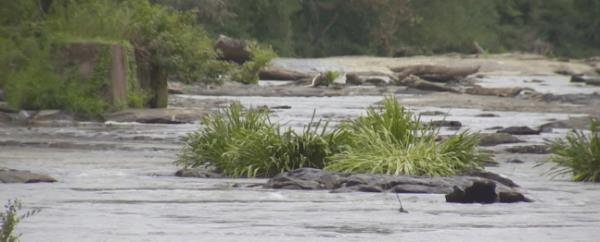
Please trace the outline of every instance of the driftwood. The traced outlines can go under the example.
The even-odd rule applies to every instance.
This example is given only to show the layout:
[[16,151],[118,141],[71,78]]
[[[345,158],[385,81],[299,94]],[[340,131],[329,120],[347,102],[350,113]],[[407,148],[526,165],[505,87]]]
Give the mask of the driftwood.
[[259,76],[261,80],[298,80],[303,79],[310,78],[313,76],[308,73],[304,73],[293,70],[283,68],[279,67],[267,67],[265,68],[259,72]]
[[398,82],[398,84],[421,90],[428,91],[448,92],[459,93],[459,91],[454,89],[450,87],[448,87],[442,84],[430,82],[423,79],[417,76],[413,75],[409,75],[409,76],[403,79],[402,81]]
[[241,64],[251,59],[251,54],[248,50],[246,41],[235,39],[222,35],[220,35],[215,44],[215,48],[221,52],[221,60],[232,61]]
[[398,80],[402,80],[410,75],[414,75],[429,81],[446,82],[453,80],[461,79],[467,76],[478,72],[480,67],[479,66],[471,67],[452,67],[433,65],[415,65],[413,66],[408,66],[389,68],[394,72],[398,73],[397,76]]

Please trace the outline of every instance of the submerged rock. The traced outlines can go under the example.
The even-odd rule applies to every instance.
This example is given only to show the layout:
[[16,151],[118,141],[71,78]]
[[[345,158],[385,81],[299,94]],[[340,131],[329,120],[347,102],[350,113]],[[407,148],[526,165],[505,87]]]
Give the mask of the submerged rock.
[[378,192],[411,193],[444,194],[454,192],[454,186],[464,190],[476,183],[481,182],[494,184],[495,191],[521,194],[514,188],[519,186],[513,182],[513,181],[500,175],[493,173],[484,171],[469,173],[463,176],[441,177],[394,176],[379,174],[354,174],[348,173],[330,172],[312,168],[301,168],[288,172],[282,173],[270,179],[265,186],[266,188],[281,189],[312,190],[330,190],[334,193],[355,192]]
[[513,127],[508,127],[497,131],[497,133],[505,133],[515,135],[538,135],[540,134],[540,130],[535,130],[525,126],[511,126]]
[[448,120],[436,120],[429,122],[430,123],[428,124],[434,127],[447,127],[455,129],[459,129],[462,127],[462,123],[460,121]]
[[496,192],[496,183],[489,181],[474,181],[471,185],[463,189],[457,186],[453,186],[453,191],[445,196],[447,202],[454,203],[493,203],[497,201],[498,195]]
[[491,113],[483,113],[476,115],[476,117],[499,117],[499,115]]
[[483,133],[485,134],[480,134],[480,146],[495,146],[501,144],[519,143],[524,142],[518,138],[512,135],[505,133]]
[[421,114],[419,115],[426,116],[449,116],[449,113],[440,111],[425,111],[418,114]]
[[546,154],[550,153],[548,149],[545,145],[530,145],[526,146],[519,146],[511,147],[504,150],[508,152],[510,153],[529,154]]
[[184,177],[203,178],[221,178],[222,176],[214,171],[209,169],[203,168],[183,168],[185,169],[178,170],[175,174],[175,176],[180,177]]
[[44,174],[33,173],[29,171],[25,171],[10,169],[0,168],[0,183],[49,183],[56,182],[56,179]]

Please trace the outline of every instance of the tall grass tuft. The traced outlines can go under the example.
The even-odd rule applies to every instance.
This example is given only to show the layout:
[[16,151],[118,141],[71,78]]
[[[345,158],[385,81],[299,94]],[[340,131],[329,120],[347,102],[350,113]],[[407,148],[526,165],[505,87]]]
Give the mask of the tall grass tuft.
[[441,141],[436,141],[439,129],[423,124],[418,117],[409,112],[394,98],[385,98],[382,109],[369,108],[367,115],[342,125],[341,129],[347,132],[350,140],[348,148],[339,153],[333,155],[327,169],[344,172],[360,172],[379,173],[395,175],[448,176],[479,168],[482,161],[486,159],[487,155],[481,153],[476,149],[479,142],[479,137],[466,131]]
[[583,131],[574,130],[567,135],[566,140],[560,139],[551,140],[546,143],[552,154],[550,161],[557,163],[550,171],[550,173],[556,175],[571,174],[574,181],[600,182],[600,130],[598,120],[593,120],[590,126],[590,134],[586,135]]
[[324,168],[327,157],[341,149],[338,143],[345,137],[339,132],[331,132],[327,131],[328,122],[311,122],[300,134],[289,128],[285,129],[270,121],[268,111],[257,109],[244,110],[241,104],[233,102],[229,107],[209,115],[202,120],[203,128],[187,137],[187,141],[176,163],[185,167],[214,167],[224,175],[234,177],[267,177],[298,168],[305,167]]

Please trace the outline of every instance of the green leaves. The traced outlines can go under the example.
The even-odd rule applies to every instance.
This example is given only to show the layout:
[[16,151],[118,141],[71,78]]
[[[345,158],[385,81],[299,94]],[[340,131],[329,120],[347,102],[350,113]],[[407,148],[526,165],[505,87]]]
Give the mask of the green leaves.
[[600,182],[600,132],[599,125],[597,120],[593,120],[590,126],[590,134],[586,135],[583,131],[574,130],[568,134],[565,140],[561,139],[551,140],[546,143],[552,154],[550,161],[555,162],[555,166],[550,170],[550,174],[557,175],[571,174],[574,181]]
[[478,168],[480,163],[488,157],[477,150],[479,140],[477,136],[466,131],[438,142],[437,140],[438,129],[424,125],[411,113],[405,110],[396,99],[391,97],[385,99],[382,108],[378,110],[371,108],[367,111],[367,115],[345,124],[340,128],[348,132],[351,141],[349,147],[341,152],[332,156],[330,165],[325,168],[331,170],[345,172],[359,172],[380,173],[392,175],[407,175],[446,176],[455,175],[461,172]]
[[5,210],[0,212],[0,242],[18,242],[20,235],[15,234],[15,229],[19,222],[24,219],[32,216],[42,211],[38,209],[28,211],[25,214],[19,215],[18,212],[22,207],[22,203],[16,199],[12,201],[10,199],[5,206]]
[[239,103],[234,103],[227,108],[211,114],[203,119],[203,128],[189,135],[176,163],[186,167],[213,167],[226,176],[239,177],[269,177],[285,171],[303,167],[324,168],[337,171],[350,172],[368,172],[398,175],[409,175],[448,176],[479,167],[479,163],[487,157],[477,151],[478,137],[465,131],[440,142],[436,141],[437,130],[424,125],[393,98],[386,98],[383,108],[379,110],[371,108],[366,116],[343,124],[339,127],[330,129],[327,122],[312,120],[300,133],[270,122],[268,112],[260,109],[244,110]]

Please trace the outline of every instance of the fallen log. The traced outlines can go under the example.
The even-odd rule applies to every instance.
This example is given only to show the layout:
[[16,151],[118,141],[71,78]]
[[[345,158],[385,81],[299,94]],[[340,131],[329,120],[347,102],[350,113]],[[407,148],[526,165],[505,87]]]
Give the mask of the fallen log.
[[426,91],[430,91],[447,92],[459,93],[459,91],[453,88],[446,86],[442,84],[430,82],[423,79],[417,76],[413,75],[410,75],[405,78],[401,81],[397,83],[400,85],[404,85],[413,88]]
[[397,76],[398,80],[402,80],[410,75],[414,75],[429,81],[444,82],[461,79],[467,76],[478,72],[480,67],[479,66],[463,67],[453,67],[433,65],[416,65],[412,66],[407,66],[390,68],[391,71],[398,73]]
[[241,64],[251,59],[251,54],[247,48],[246,49],[247,45],[246,41],[231,38],[224,35],[220,35],[215,44],[215,49],[219,50],[221,53],[220,59],[228,61],[232,61]]
[[303,79],[310,78],[313,76],[308,73],[304,73],[289,69],[287,69],[280,67],[274,67],[270,66],[272,67],[267,67],[263,69],[259,72],[259,78],[262,80],[298,80]]

